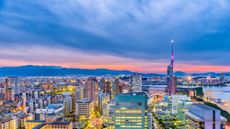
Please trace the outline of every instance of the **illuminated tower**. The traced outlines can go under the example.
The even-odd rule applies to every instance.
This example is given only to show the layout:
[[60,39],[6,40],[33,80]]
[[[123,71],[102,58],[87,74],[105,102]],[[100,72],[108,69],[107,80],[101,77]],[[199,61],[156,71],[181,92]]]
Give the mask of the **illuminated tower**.
[[174,48],[173,44],[174,42],[172,39],[171,44],[172,42],[171,46],[171,50],[172,48],[171,53],[171,61],[167,69],[167,94],[170,96],[176,93],[176,80],[177,80],[175,76],[174,75],[174,70],[173,72],[174,66],[174,50],[173,46]]

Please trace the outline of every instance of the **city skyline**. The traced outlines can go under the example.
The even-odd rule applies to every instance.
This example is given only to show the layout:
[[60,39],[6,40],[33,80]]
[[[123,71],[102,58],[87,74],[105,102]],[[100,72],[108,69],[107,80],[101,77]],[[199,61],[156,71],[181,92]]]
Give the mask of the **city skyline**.
[[175,40],[175,71],[194,72],[230,72],[230,63],[226,60],[230,59],[229,52],[229,36],[230,32],[228,23],[230,19],[228,12],[230,11],[230,2],[226,0],[222,0],[218,1],[212,0],[208,3],[200,0],[183,2],[178,0],[172,1],[168,0],[160,1],[151,1],[147,0],[139,1],[126,1],[125,3],[117,0],[113,1],[90,1],[92,0],[78,1],[71,0],[65,1],[32,1],[9,0],[0,2],[0,24],[0,43],[1,47],[0,56],[0,66],[42,65],[51,65],[75,68],[87,68],[92,69],[99,68],[103,68],[119,70],[129,70],[139,72],[165,72],[170,56],[170,40]]
[[84,0],[0,0],[0,129],[230,129],[230,44],[230,0],[191,0]]

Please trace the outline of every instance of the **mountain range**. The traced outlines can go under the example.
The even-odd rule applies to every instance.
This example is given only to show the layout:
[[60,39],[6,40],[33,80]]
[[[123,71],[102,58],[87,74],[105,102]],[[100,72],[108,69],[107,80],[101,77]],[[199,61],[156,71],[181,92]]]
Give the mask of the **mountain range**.
[[[58,76],[77,75],[92,75],[96,76],[107,75],[130,75],[136,73],[126,70],[119,70],[99,69],[91,69],[71,68],[66,68],[58,66],[41,66],[29,65],[25,65],[27,66],[8,67],[0,67],[0,76],[43,76]],[[204,73],[187,73],[179,71],[178,71],[174,73],[177,76],[189,76],[187,75],[196,76],[207,76],[209,75],[214,76],[218,76],[221,74],[219,73],[210,72]],[[165,76],[165,74],[153,73],[138,73],[141,74],[144,76]],[[225,75],[230,76],[230,73],[225,73]]]

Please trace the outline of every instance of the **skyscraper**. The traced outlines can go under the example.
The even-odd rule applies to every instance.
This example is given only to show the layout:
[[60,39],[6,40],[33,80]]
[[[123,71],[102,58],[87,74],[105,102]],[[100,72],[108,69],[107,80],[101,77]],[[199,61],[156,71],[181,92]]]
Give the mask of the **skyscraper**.
[[86,84],[87,98],[91,101],[93,101],[98,99],[98,83],[97,79],[93,77],[89,77],[86,82]]
[[131,78],[131,84],[132,92],[141,92],[142,90],[142,76],[136,73],[137,74],[132,75]]
[[100,79],[99,84],[99,90],[103,92],[104,94],[105,92],[106,81],[105,78],[101,78],[103,79]]
[[115,100],[116,105],[115,108],[114,121],[115,119],[115,129],[126,129],[124,128],[131,129],[147,129],[148,127],[148,112],[147,99],[148,99],[147,95],[143,92],[134,92],[132,93],[128,93],[116,95]]
[[5,100],[12,100],[12,89],[11,85],[10,78],[6,78],[5,81],[4,86]]
[[118,94],[122,93],[122,84],[119,78],[115,78],[114,84],[115,86],[115,90],[116,94]]
[[173,46],[174,48],[173,44],[174,42],[172,39],[171,44],[172,42],[171,46],[171,50],[172,48],[171,53],[171,61],[167,69],[167,94],[170,96],[176,93],[176,81],[177,79],[174,75],[174,70],[173,72],[174,68],[174,50]]

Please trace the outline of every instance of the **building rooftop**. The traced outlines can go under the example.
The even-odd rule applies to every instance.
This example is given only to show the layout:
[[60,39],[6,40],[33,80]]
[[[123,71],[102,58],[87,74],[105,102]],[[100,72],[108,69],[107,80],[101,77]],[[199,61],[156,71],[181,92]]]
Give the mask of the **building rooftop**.
[[202,118],[190,112],[186,112],[186,115],[190,118],[196,121],[204,121]]
[[63,105],[57,104],[49,104],[47,107],[47,109],[58,109],[62,107],[63,107]]
[[48,123],[49,125],[62,124],[70,124],[70,122],[64,121],[55,121],[57,122]]
[[213,108],[203,104],[193,104],[190,106],[194,106],[201,109],[206,110],[219,110],[214,108]]
[[46,121],[40,120],[28,120],[25,122],[42,122],[42,123]]
[[124,105],[128,103],[131,104],[139,105],[142,106],[147,107],[147,101],[148,97],[145,92],[133,92],[131,93],[125,93],[119,94],[115,96],[115,101],[116,105]]
[[92,102],[88,99],[83,99],[79,101],[76,102],[79,103],[88,103]]
[[147,96],[145,92],[131,92],[129,93],[125,93],[119,94],[116,96]]
[[4,119],[0,121],[0,123],[5,123],[12,120],[11,118],[6,118],[8,119]]
[[47,124],[44,123],[46,122],[42,123],[34,127],[33,129],[40,129]]

